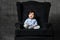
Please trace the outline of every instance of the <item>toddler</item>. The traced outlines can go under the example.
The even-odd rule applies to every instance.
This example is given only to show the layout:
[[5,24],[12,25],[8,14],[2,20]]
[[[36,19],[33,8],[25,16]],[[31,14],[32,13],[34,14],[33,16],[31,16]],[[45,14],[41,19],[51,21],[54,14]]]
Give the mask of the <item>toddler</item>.
[[35,17],[35,15],[34,11],[30,11],[28,15],[28,17],[25,21],[24,24],[24,28],[31,29],[39,29],[41,27],[37,24],[37,20],[33,17]]

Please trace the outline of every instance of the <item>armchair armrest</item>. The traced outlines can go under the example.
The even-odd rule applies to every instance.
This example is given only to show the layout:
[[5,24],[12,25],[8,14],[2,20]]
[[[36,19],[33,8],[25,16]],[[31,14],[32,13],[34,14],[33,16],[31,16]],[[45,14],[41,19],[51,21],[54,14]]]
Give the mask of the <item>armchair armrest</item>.
[[44,23],[43,25],[43,29],[47,28],[47,29],[52,26],[52,23]]
[[47,27],[48,29],[49,30],[53,32],[54,32],[53,24],[51,23],[49,23]]
[[20,27],[21,23],[15,23],[15,27],[18,28],[16,27]]
[[52,23],[48,23],[48,26],[46,27],[50,27],[54,25]]
[[18,29],[20,29],[23,24],[24,23],[19,22],[17,23],[15,23],[15,27]]
[[44,23],[46,24],[42,26],[44,26],[42,29],[42,30],[46,30],[53,29],[52,25],[53,27],[52,23]]

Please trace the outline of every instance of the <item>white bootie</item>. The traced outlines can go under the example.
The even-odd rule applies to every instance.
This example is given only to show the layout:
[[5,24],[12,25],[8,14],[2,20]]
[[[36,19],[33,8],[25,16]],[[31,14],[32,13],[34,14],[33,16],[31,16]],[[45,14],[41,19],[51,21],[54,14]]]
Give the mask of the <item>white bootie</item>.
[[32,29],[39,29],[40,27],[41,26],[36,26]]

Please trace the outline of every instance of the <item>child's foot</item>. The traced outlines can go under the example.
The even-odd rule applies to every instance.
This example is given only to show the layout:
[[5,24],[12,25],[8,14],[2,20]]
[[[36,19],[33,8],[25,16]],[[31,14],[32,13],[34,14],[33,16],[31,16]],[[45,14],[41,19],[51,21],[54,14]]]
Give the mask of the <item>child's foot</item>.
[[39,29],[40,27],[41,26],[36,26],[32,29]]

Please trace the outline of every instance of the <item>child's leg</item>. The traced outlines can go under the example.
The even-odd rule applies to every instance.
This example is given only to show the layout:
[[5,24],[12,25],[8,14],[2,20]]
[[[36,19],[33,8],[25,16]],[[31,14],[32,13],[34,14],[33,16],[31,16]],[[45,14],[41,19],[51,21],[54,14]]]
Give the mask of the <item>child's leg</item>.
[[41,27],[38,25],[33,28],[34,29],[39,29]]
[[34,27],[30,26],[29,25],[28,29],[32,29]]

